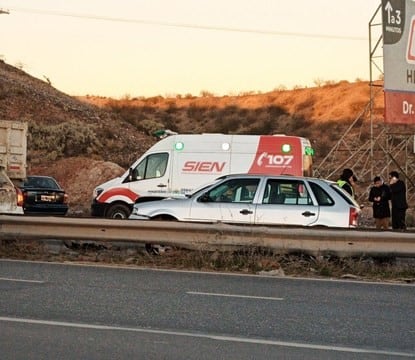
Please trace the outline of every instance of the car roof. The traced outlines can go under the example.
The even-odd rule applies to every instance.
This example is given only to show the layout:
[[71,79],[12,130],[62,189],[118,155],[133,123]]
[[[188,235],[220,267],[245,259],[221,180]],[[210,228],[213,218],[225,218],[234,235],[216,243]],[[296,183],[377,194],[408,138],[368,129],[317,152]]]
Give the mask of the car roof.
[[27,178],[50,178],[54,179],[54,178],[50,176],[36,175],[28,175]]
[[255,177],[268,178],[268,177],[284,179],[294,179],[313,180],[322,181],[330,183],[334,183],[331,181],[326,179],[313,177],[309,177],[294,175],[282,174],[284,175],[266,174],[257,174],[249,173],[251,174],[243,173],[238,173],[236,174],[229,174],[218,177],[216,180],[236,178],[243,177]]

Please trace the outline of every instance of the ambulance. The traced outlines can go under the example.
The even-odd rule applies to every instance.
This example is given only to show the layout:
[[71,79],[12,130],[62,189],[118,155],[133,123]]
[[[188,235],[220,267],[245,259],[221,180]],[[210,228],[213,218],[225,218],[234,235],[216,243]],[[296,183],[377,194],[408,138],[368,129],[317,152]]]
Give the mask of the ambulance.
[[130,168],[121,176],[108,181],[94,188],[91,209],[91,216],[126,219],[130,216],[134,203],[158,200],[163,198],[183,196],[223,175],[232,174],[269,174],[276,175],[285,174],[303,176],[312,176],[312,157],[314,153],[309,140],[303,137],[280,135],[236,135],[208,133],[204,134],[179,134],[168,131],[163,131],[161,139],[132,164]]

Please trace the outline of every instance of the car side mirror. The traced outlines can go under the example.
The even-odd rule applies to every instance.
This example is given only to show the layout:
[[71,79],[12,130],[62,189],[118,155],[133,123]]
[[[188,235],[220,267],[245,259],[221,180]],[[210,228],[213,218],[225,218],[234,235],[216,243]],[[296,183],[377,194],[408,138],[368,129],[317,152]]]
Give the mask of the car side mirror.
[[129,172],[128,179],[129,182],[136,181],[138,179],[137,172],[136,170],[133,170],[133,168],[129,168]]

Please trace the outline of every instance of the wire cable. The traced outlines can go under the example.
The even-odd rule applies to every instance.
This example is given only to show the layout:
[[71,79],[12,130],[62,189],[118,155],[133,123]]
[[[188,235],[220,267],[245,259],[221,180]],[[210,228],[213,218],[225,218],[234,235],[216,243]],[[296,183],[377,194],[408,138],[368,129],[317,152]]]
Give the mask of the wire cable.
[[237,28],[222,26],[199,25],[195,24],[170,22],[138,19],[133,19],[121,17],[112,17],[84,14],[55,11],[34,9],[22,8],[9,8],[13,11],[46,15],[68,17],[92,20],[118,22],[160,26],[202,30],[221,31],[229,32],[248,33],[264,35],[283,36],[297,37],[314,38],[338,40],[365,41],[369,40],[365,37],[338,35],[316,34],[300,32],[288,32],[271,30],[267,30],[243,28]]

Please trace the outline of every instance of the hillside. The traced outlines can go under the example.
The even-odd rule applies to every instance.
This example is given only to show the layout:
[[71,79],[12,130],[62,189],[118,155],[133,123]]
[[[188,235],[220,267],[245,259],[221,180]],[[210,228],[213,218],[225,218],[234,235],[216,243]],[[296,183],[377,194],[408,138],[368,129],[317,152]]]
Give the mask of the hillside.
[[[243,94],[239,96],[228,96],[216,97],[209,94],[199,97],[186,97],[164,98],[160,96],[151,98],[131,98],[118,100],[96,96],[71,97],[54,88],[48,83],[32,77],[18,69],[0,61],[0,118],[7,120],[21,120],[29,122],[28,157],[28,173],[54,176],[68,192],[72,212],[88,214],[92,189],[100,183],[121,173],[156,140],[150,136],[155,129],[166,128],[187,133],[209,132],[270,134],[275,133],[285,133],[309,137],[316,149],[316,163],[322,159],[347,128],[363,111],[369,100],[369,86],[367,82],[328,84],[320,87],[277,91],[261,94]],[[376,121],[381,121],[383,112],[383,94],[378,90],[373,113]],[[367,112],[361,119],[367,120]]]
[[0,119],[28,121],[29,125],[28,150],[28,174],[50,175],[56,178],[69,193],[71,208],[76,211],[88,209],[92,190],[97,184],[125,171],[119,164],[132,161],[138,153],[142,153],[153,142],[151,138],[114,114],[65,94],[54,88],[48,83],[32,77],[18,69],[0,61]]
[[[217,97],[210,95],[199,97],[188,97],[165,98],[161,97],[143,98],[131,98],[116,101],[110,98],[91,96],[80,97],[79,99],[104,108],[126,106],[140,108],[146,108],[159,109],[165,111],[175,109],[190,109],[194,108],[214,110],[233,109],[251,110],[266,109],[272,107],[281,109],[283,113],[298,117],[303,117],[315,122],[328,122],[332,121],[339,122],[343,121],[348,122],[356,118],[369,102],[370,96],[370,87],[368,81],[363,81],[352,83],[342,81],[338,83],[329,83],[320,87],[306,88],[300,88],[292,90],[278,90],[262,94],[244,94],[237,96],[227,96]],[[383,93],[378,87],[375,91],[375,98],[373,114],[377,122],[383,120]]]

